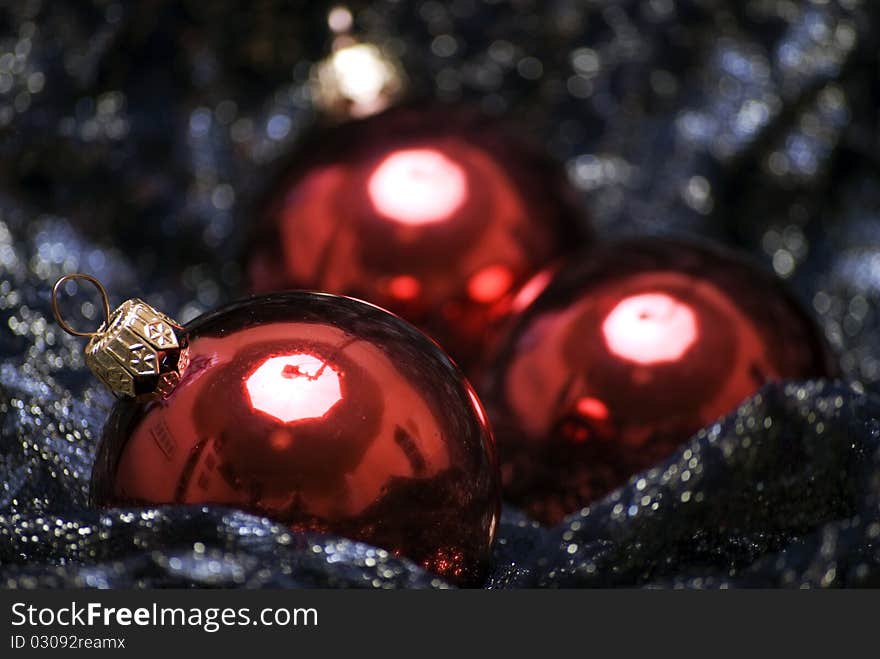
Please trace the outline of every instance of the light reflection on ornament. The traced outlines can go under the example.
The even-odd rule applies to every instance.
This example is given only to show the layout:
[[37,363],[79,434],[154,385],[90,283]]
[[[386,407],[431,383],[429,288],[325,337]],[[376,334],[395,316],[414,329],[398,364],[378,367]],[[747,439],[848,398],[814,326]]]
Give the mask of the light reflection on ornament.
[[643,293],[625,298],[616,305],[602,323],[602,334],[609,351],[618,357],[643,365],[678,361],[696,341],[699,334],[697,317],[689,305],[665,293]]
[[582,397],[577,402],[576,409],[579,414],[585,417],[597,420],[605,420],[609,418],[609,411],[607,406],[600,400],[594,397]]
[[521,312],[535,300],[546,287],[555,271],[555,268],[550,267],[537,273],[522,286],[515,296],[511,304],[511,311],[515,313]]
[[388,285],[388,290],[391,296],[398,300],[405,301],[417,299],[421,291],[421,286],[419,282],[415,277],[408,275],[400,275],[391,279]]
[[370,201],[377,213],[391,220],[408,225],[420,225],[444,221],[454,214],[466,201],[468,191],[466,176],[462,167],[438,150],[425,148],[394,151],[383,160],[371,175],[367,184]]
[[267,358],[246,378],[245,385],[252,408],[287,424],[308,420],[322,418],[343,398],[341,390],[339,373],[328,364],[314,356],[306,353],[292,353],[292,354]]
[[473,300],[480,303],[491,303],[501,298],[510,288],[513,282],[513,275],[509,268],[501,265],[493,265],[482,269],[470,278],[467,286],[469,297]]
[[467,392],[473,406],[474,411],[476,412],[479,419],[483,424],[488,425],[489,422],[484,407],[470,384],[468,382],[467,387]]

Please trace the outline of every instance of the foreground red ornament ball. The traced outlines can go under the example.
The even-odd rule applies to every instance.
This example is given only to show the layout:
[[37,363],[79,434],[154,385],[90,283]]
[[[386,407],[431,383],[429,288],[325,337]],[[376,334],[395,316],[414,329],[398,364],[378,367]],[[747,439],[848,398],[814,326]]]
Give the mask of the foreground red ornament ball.
[[299,291],[251,299],[199,318],[184,329],[187,365],[169,396],[149,401],[119,400],[104,434],[93,473],[92,498],[97,506],[208,503],[231,506],[276,519],[294,529],[332,533],[378,545],[463,585],[479,584],[487,564],[499,513],[500,489],[492,436],[484,412],[470,385],[438,346],[406,322],[378,308],[352,299]]
[[304,288],[353,295],[392,310],[422,328],[468,368],[484,351],[499,317],[503,316],[514,291],[544,266],[588,240],[563,171],[541,152],[486,117],[461,107],[402,107],[316,135],[298,149],[268,193],[247,256],[246,268],[252,292]]
[[633,241],[597,249],[560,270],[520,317],[504,341],[486,382],[484,397],[497,437],[505,497],[545,523],[553,523],[619,486],[630,477],[670,455],[695,432],[731,411],[768,381],[828,376],[837,372],[819,329],[776,278],[717,248],[656,240]]

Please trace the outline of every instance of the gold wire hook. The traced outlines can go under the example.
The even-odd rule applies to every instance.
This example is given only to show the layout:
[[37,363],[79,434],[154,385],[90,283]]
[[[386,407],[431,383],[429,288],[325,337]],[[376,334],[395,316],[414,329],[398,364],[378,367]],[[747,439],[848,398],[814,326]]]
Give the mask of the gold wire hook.
[[109,324],[110,316],[110,306],[107,291],[98,279],[90,275],[82,273],[73,273],[61,277],[55,284],[52,291],[51,301],[53,314],[59,326],[66,332],[74,336],[87,337],[98,336],[103,332],[82,332],[75,330],[65,322],[61,314],[58,302],[58,294],[61,287],[66,281],[80,279],[88,281],[96,287],[101,296],[104,310],[105,324]]

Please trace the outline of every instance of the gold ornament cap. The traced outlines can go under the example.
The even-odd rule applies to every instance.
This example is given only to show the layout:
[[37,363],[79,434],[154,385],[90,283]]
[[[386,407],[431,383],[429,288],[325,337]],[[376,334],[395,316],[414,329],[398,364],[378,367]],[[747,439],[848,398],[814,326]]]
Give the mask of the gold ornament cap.
[[[111,312],[107,293],[100,281],[89,275],[78,273],[64,276],[57,281],[52,292],[52,308],[56,320],[63,330],[72,335],[91,337],[85,348],[85,362],[92,372],[120,398],[146,398],[167,396],[177,384],[188,363],[186,340],[183,328],[175,321],[140,299],[130,299]],[[105,320],[95,332],[80,332],[69,326],[61,315],[58,303],[58,293],[65,282],[78,279],[88,281],[97,288],[102,298]]]

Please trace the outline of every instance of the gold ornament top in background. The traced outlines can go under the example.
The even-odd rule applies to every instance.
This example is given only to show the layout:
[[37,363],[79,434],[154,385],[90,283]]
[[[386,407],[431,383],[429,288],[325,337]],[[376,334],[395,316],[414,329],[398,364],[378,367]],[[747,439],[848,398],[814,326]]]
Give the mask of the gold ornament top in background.
[[362,118],[379,112],[400,100],[405,90],[405,78],[401,64],[387,49],[373,43],[359,41],[350,34],[353,24],[351,12],[346,7],[335,7],[328,13],[328,26],[334,35],[331,47],[332,53],[312,67],[310,87],[313,104],[326,115],[338,120]]
[[[62,329],[76,336],[89,336],[90,340],[85,348],[85,362],[92,372],[120,398],[164,397],[169,394],[177,384],[188,361],[183,329],[179,324],[140,299],[129,299],[111,313],[106,291],[99,281],[89,275],[71,274],[60,278],[51,292],[54,316]],[[60,288],[67,280],[87,280],[99,289],[104,307],[105,320],[96,332],[79,332],[70,327],[62,318],[57,299]]]

